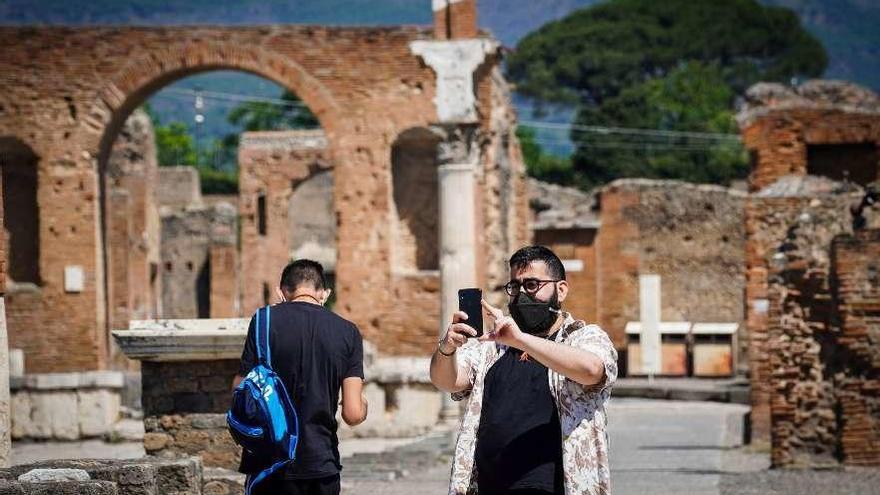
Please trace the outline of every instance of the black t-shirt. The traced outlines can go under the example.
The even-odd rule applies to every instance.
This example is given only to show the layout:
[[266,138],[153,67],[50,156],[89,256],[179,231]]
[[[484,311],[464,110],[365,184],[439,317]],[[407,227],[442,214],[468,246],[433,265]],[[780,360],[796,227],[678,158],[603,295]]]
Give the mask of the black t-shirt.
[[556,404],[550,392],[547,368],[533,358],[521,361],[522,352],[511,347],[490,368],[485,378],[482,409],[475,451],[478,487],[481,495],[507,493],[512,490],[523,490],[532,493],[564,494],[561,429]]
[[[287,466],[284,477],[288,479],[310,479],[336,475],[341,468],[338,446],[336,413],[343,379],[350,377],[364,378],[362,337],[354,324],[319,305],[303,302],[286,302],[271,307],[270,322],[270,341],[272,368],[281,379],[290,395],[299,419],[300,435],[295,461]],[[255,321],[252,317],[242,357],[239,374],[244,377],[257,363],[255,348]],[[265,467],[244,452],[240,472],[253,473]]]

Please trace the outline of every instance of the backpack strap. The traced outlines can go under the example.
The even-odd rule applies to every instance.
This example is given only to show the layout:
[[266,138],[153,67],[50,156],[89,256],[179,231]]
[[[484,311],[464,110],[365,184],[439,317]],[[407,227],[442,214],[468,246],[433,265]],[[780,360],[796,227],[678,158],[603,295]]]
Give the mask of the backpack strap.
[[[270,306],[268,305],[263,308],[258,309],[255,316],[256,320],[255,324],[256,328],[255,337],[256,350],[259,363],[271,368],[271,349],[269,343],[270,317]],[[261,319],[261,312],[264,313]]]
[[251,495],[256,485],[261,482],[286,465],[290,462],[290,459],[277,462],[269,467],[254,475],[247,475],[245,482],[245,495]]

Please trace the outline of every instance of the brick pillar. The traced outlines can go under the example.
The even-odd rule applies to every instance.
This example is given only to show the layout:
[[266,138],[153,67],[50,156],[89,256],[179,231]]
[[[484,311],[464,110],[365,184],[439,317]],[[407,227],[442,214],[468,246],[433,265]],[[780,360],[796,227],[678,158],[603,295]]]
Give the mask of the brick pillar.
[[432,5],[434,20],[435,38],[439,40],[464,39],[476,38],[478,34],[476,0],[433,0]]
[[231,318],[238,316],[238,305],[236,304],[238,288],[237,278],[236,247],[232,245],[215,245],[210,248],[210,271],[211,275],[210,302],[210,318]]
[[880,379],[880,350],[871,337],[880,334],[880,229],[869,229],[835,238],[831,252],[837,305],[841,327],[838,342],[841,349],[838,355],[845,356],[848,369],[835,373],[837,402],[841,415],[839,439],[844,464],[860,466],[880,466]]
[[[107,222],[108,280],[108,300],[110,305],[110,330],[128,329],[129,325],[130,313],[130,263],[131,247],[130,243],[132,222],[131,215],[131,197],[127,191],[115,189],[108,196]],[[110,341],[109,334],[107,337],[110,356],[109,361],[112,365],[123,368],[127,367],[126,359]]]
[[5,467],[9,464],[10,448],[10,404],[8,344],[5,311],[5,301],[6,255],[5,248],[6,244],[4,222],[2,184],[2,174],[0,174],[0,468]]
[[596,239],[596,263],[598,267],[597,316],[601,326],[607,333],[618,350],[625,350],[626,344],[625,326],[628,321],[636,321],[639,317],[639,289],[638,280],[640,260],[638,247],[639,235],[639,226],[626,216],[626,210],[638,206],[640,200],[638,192],[610,186],[601,192],[601,212],[602,226]]

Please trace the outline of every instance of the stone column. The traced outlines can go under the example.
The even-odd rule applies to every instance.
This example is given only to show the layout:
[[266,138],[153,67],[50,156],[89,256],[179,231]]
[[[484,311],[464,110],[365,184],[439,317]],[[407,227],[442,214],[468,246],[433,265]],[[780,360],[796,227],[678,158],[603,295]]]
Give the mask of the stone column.
[[[476,287],[476,232],[475,177],[479,164],[479,148],[476,142],[477,129],[475,125],[462,125],[435,126],[434,131],[442,137],[438,147],[438,175],[440,218],[440,231],[439,240],[441,291],[441,319],[439,325],[439,336],[444,334],[451,315],[458,307],[457,289]],[[445,394],[441,417],[445,419],[457,417],[457,408],[449,395]]]
[[442,137],[438,147],[438,177],[440,212],[440,234],[441,310],[440,335],[444,334],[450,315],[458,308],[457,289],[476,286],[476,271],[475,174],[478,169],[479,157],[475,140],[477,130],[475,125],[459,125],[457,126],[435,126],[434,130]]
[[[437,113],[437,123],[432,129],[442,138],[438,146],[440,215],[440,235],[441,309],[440,334],[444,332],[452,312],[457,309],[457,292],[459,288],[474,287],[476,283],[475,251],[476,243],[475,175],[479,169],[479,147],[476,141],[479,118],[476,106],[477,100],[474,90],[474,73],[485,61],[487,55],[497,51],[499,45],[494,40],[482,38],[444,40],[418,40],[410,43],[410,50],[433,69],[436,75],[436,95],[434,100]],[[458,408],[445,393],[441,419],[458,417]],[[462,2],[434,3],[435,12],[447,10],[453,3],[463,3],[459,7],[466,8],[474,2]],[[447,11],[447,20],[460,27],[473,21],[476,34],[474,16],[469,21],[448,19],[452,11]],[[462,36],[468,30],[460,31],[449,37]]]

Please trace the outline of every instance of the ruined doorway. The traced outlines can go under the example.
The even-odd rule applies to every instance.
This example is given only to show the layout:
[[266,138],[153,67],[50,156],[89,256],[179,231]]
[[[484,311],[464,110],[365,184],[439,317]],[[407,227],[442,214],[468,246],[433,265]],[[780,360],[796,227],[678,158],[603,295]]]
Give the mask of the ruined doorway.
[[846,180],[864,186],[877,180],[880,169],[880,154],[875,143],[847,143],[837,144],[807,145],[807,174],[827,177],[837,181],[842,181]]

